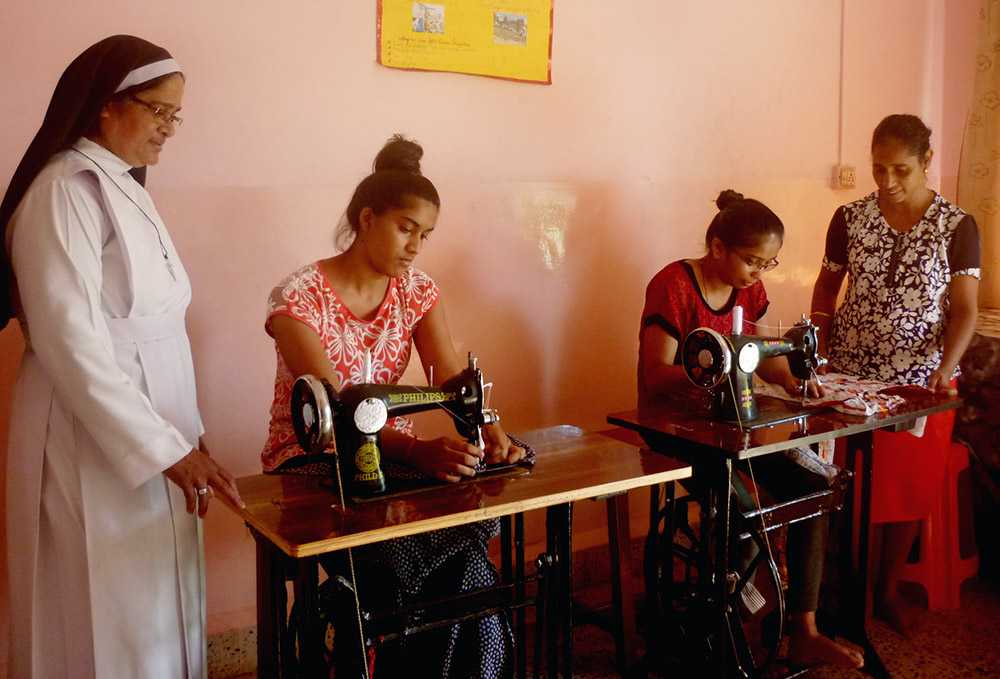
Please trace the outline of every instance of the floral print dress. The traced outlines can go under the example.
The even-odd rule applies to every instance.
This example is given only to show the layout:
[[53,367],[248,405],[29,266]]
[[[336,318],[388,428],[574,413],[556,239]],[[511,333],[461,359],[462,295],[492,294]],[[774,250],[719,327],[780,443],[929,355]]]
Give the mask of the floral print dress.
[[[920,221],[906,232],[895,231],[885,220],[878,205],[878,192],[839,208],[829,225],[823,267],[834,272],[848,272],[846,297],[834,316],[828,348],[831,370],[873,380],[925,386],[931,373],[940,365],[948,319],[950,282],[957,275],[981,276],[978,229],[973,218],[937,194]],[[940,490],[946,450],[954,417],[954,411],[929,418],[923,437],[876,431],[872,520],[877,522],[913,520],[927,515]]]

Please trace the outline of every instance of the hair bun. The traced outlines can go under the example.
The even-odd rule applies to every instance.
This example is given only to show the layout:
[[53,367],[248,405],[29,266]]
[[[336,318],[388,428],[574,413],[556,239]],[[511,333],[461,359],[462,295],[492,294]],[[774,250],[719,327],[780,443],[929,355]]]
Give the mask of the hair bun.
[[716,200],[716,204],[720,211],[725,209],[745,199],[744,198],[743,194],[731,189],[726,189],[720,193]]
[[394,134],[386,143],[376,156],[373,165],[373,172],[391,170],[404,171],[416,174],[421,174],[420,163],[423,153],[422,147],[414,141],[408,140],[401,134]]

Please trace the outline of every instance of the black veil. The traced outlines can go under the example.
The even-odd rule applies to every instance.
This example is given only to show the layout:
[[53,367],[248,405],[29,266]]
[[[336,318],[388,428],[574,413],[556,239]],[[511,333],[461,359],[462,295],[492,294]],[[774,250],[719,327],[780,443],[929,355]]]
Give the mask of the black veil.
[[[11,293],[11,274],[6,247],[6,230],[9,221],[31,183],[52,155],[67,148],[94,127],[100,111],[131,72],[138,68],[172,58],[166,50],[138,37],[118,35],[104,39],[88,48],[70,64],[59,79],[41,126],[14,173],[0,207],[0,286],[0,330],[13,316]],[[145,184],[145,167],[133,169],[132,173],[140,184]]]

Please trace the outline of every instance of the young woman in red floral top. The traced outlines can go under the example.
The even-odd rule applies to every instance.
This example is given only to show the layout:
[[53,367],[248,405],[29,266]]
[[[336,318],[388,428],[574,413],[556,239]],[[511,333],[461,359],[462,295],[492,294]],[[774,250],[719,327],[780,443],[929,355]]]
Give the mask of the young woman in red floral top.
[[[420,173],[421,146],[396,135],[378,153],[372,173],[359,184],[346,211],[338,241],[350,243],[341,253],[299,269],[275,286],[269,299],[266,329],[276,342],[277,366],[271,424],[262,460],[265,471],[292,471],[305,457],[297,444],[290,420],[290,393],[295,378],[307,373],[327,380],[337,391],[362,381],[369,355],[373,383],[396,384],[404,373],[415,345],[427,376],[439,384],[464,369],[452,342],[439,292],[431,278],[411,266],[436,225],[440,201],[434,185]],[[358,594],[365,609],[378,611],[494,584],[498,576],[487,552],[487,540],[499,533],[499,521],[492,520],[374,544],[354,551]],[[422,666],[421,674],[448,677],[504,677],[510,673],[513,640],[505,615],[495,615],[424,633],[378,649],[378,675],[393,676]],[[414,437],[411,421],[396,417],[381,431],[383,454],[446,482],[472,476],[479,461],[515,463],[525,456],[524,448],[512,444],[498,423],[483,428],[484,450],[452,435],[428,440]],[[343,627],[356,640],[334,650],[338,657],[359,662],[353,602],[343,606],[331,605],[331,615],[349,613]],[[343,572],[334,554],[320,560],[328,572]]]

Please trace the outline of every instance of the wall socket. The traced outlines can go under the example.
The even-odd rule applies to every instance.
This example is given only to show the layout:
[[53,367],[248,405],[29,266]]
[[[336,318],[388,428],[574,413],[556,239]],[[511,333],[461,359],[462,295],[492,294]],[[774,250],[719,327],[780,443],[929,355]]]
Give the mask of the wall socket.
[[856,179],[855,167],[848,165],[840,165],[835,167],[834,188],[854,188]]

